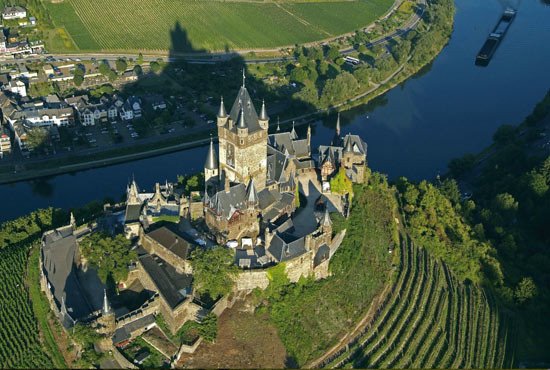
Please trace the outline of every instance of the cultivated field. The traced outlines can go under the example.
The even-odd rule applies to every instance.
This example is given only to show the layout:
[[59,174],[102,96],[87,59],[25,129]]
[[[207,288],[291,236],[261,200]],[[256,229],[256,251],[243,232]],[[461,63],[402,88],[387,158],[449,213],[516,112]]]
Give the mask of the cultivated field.
[[355,30],[372,22],[385,13],[394,4],[392,0],[304,1],[260,1],[162,0],[149,1],[139,0],[65,0],[61,2],[43,0],[56,26],[65,28],[81,51],[105,50],[118,51],[131,51],[138,50],[159,51],[174,50],[178,52],[198,50],[209,50],[273,48],[324,39]]
[[507,341],[514,335],[509,332],[509,322],[498,310],[491,294],[474,284],[466,285],[456,281],[451,271],[442,263],[429,256],[423,249],[414,246],[409,242],[402,245],[401,269],[399,277],[387,299],[377,313],[376,317],[350,345],[347,349],[336,354],[323,366],[332,367],[350,366],[364,368],[498,368],[510,366],[510,355],[507,351],[508,346]]

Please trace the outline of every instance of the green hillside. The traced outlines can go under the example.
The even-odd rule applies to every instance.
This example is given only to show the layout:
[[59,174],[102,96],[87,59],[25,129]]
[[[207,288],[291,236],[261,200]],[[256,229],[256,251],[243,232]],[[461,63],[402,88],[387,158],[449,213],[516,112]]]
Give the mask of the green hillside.
[[101,50],[147,50],[151,51],[172,50],[181,52],[201,49],[210,50],[261,48],[270,48],[320,40],[346,33],[371,23],[387,11],[394,0],[313,1],[302,2],[288,1],[232,1],[158,0],[153,2],[126,0],[67,0],[60,2],[43,1],[55,26],[66,29],[80,50],[84,51]]

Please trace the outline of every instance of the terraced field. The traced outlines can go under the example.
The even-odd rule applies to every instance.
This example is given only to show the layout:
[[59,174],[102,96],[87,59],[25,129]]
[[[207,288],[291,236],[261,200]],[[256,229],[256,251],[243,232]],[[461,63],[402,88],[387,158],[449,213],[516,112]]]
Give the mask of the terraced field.
[[401,270],[391,293],[379,309],[376,316],[350,344],[323,364],[323,367],[396,368],[499,368],[509,365],[511,355],[507,353],[509,324],[505,316],[500,313],[492,296],[480,287],[458,283],[444,264],[428,255],[424,250],[415,246],[409,239],[401,244]]
[[80,50],[86,51],[147,50],[152,51],[173,50],[177,51],[270,48],[324,39],[351,31],[371,23],[387,11],[393,5],[393,0],[290,1],[261,1],[165,0],[146,1],[142,0],[65,0],[61,2],[43,0],[56,26],[66,29]]

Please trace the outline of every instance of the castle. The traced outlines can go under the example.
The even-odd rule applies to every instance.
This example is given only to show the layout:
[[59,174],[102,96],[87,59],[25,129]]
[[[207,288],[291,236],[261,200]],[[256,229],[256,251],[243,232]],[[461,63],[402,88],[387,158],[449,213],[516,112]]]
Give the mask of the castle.
[[[337,132],[330,146],[319,146],[317,159],[312,158],[310,126],[305,137],[300,138],[293,125],[290,131],[283,132],[278,125],[270,135],[266,103],[262,102],[259,115],[244,82],[228,114],[222,97],[217,115],[218,149],[211,138],[204,167],[204,191],[187,193],[173,183],[156,183],[153,192],[141,192],[134,178],[127,187],[127,199],[120,212],[115,212],[109,217],[122,226],[127,237],[133,241],[138,255],[135,265],[131,266],[128,279],[120,284],[121,293],[129,289],[145,298],[131,309],[124,308],[119,302],[112,308],[106,294],[91,296],[79,281],[83,268],[78,245],[79,238],[93,230],[76,230],[73,219],[70,225],[44,234],[42,252],[42,285],[56,313],[67,328],[79,321],[92,322],[98,329],[111,337],[114,345],[123,345],[155,324],[154,316],[161,313],[170,331],[174,334],[187,320],[199,320],[209,312],[219,314],[232,303],[225,297],[212,306],[205,307],[194,291],[191,251],[197,248],[229,248],[233,250],[235,264],[241,269],[235,281],[233,298],[257,288],[264,289],[269,285],[268,268],[281,263],[290,281],[296,283],[301,277],[326,278],[329,274],[329,261],[341,243],[344,233],[334,234],[328,207],[342,212],[343,208],[333,205],[342,201],[341,195],[330,194],[330,179],[342,170],[351,181],[360,183],[365,180],[367,157],[367,144],[357,135],[340,136],[340,117],[337,122]],[[301,206],[300,197],[306,198]]]

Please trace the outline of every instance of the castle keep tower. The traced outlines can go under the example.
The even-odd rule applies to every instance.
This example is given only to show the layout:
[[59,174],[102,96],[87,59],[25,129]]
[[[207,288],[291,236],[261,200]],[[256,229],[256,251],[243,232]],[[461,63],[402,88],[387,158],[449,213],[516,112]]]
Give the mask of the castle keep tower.
[[269,121],[264,102],[259,117],[245,85],[243,75],[243,84],[229,114],[226,113],[225,107],[222,99],[217,118],[219,145],[219,173],[224,173],[229,181],[238,183],[247,184],[253,179],[257,191],[261,191],[266,186],[267,168],[267,142]]

